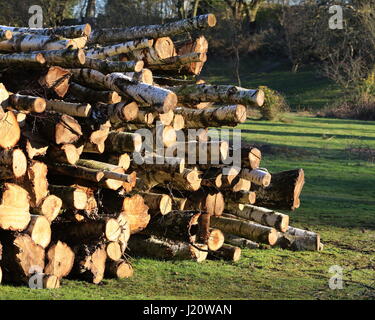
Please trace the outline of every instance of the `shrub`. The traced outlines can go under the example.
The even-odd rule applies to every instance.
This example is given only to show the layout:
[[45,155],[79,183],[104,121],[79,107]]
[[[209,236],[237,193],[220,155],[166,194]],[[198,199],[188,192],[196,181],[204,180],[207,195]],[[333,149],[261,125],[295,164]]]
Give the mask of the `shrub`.
[[290,109],[283,95],[280,94],[280,93],[265,86],[260,86],[259,89],[263,90],[265,94],[265,100],[264,104],[260,109],[261,114],[263,120],[280,120],[282,114]]

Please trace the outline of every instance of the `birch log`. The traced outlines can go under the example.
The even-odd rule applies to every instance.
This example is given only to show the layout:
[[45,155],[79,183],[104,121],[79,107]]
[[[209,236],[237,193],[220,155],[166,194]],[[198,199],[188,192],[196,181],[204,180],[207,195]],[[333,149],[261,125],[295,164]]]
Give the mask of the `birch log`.
[[179,102],[184,103],[190,103],[197,104],[203,102],[214,102],[226,104],[226,103],[233,104],[239,104],[256,107],[261,107],[264,102],[264,92],[261,90],[247,89],[239,87],[227,85],[218,85],[196,84],[192,84],[188,85],[178,86],[172,87],[168,87],[170,90],[176,93]]
[[22,67],[20,68],[29,67],[41,67],[46,63],[46,59],[44,57],[42,53],[14,53],[12,54],[4,54],[0,55],[0,66],[3,67],[11,66],[14,67]]
[[84,66],[85,68],[94,69],[99,71],[105,74],[116,72],[139,72],[143,69],[144,63],[142,60],[128,61],[110,61],[87,57]]
[[85,102],[94,105],[99,102],[108,104],[112,104],[117,103],[121,101],[121,98],[116,91],[104,91],[94,90],[73,82],[71,82],[69,86],[69,93],[77,100],[81,102]]
[[88,24],[81,24],[83,25],[64,26],[52,28],[38,28],[16,27],[0,26],[0,30],[4,31],[8,30],[12,32],[24,33],[28,33],[47,36],[56,35],[67,38],[76,38],[85,36],[89,36],[91,32],[91,26]]
[[216,17],[212,14],[206,14],[187,19],[169,23],[162,25],[157,25],[139,26],[120,29],[99,29],[92,32],[89,38],[89,43],[101,43],[116,42],[144,38],[157,38],[167,36],[171,36],[186,32],[212,27],[216,26]]

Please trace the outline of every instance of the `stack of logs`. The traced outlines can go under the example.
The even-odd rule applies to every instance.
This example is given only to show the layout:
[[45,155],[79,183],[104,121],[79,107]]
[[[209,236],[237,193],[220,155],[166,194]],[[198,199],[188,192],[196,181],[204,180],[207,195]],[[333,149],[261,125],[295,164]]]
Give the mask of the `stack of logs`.
[[[97,285],[105,277],[126,278],[134,274],[128,256],[145,256],[163,259],[188,259],[203,262],[207,257],[237,260],[240,256],[240,247],[255,248],[260,244],[277,245],[294,249],[320,249],[319,234],[289,227],[288,216],[271,210],[292,210],[299,207],[299,197],[304,181],[303,169],[271,174],[260,167],[261,151],[254,147],[238,149],[226,142],[210,138],[208,127],[235,126],[246,121],[246,109],[262,107],[264,92],[227,85],[211,85],[197,79],[206,60],[208,45],[205,36],[187,37],[187,33],[215,26],[216,16],[208,14],[163,25],[94,30],[88,25],[38,29],[0,26],[0,82],[0,177],[1,181],[0,228],[0,281],[29,284],[33,275],[39,275],[45,288],[59,288],[61,278],[84,279]],[[189,155],[196,150],[208,156],[206,164],[190,163]],[[241,152],[241,168],[228,165],[226,159]],[[146,144],[148,131],[153,141]],[[199,129],[193,137],[189,129]],[[180,147],[185,148],[181,156]]]

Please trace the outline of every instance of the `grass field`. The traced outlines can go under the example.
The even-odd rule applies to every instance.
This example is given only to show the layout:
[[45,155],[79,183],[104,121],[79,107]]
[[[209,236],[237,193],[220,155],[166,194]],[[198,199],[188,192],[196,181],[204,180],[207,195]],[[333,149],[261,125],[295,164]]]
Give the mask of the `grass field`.
[[[135,277],[124,280],[105,280],[102,285],[97,286],[77,281],[63,280],[61,289],[51,291],[45,290],[33,290],[22,287],[0,286],[0,299],[375,299],[375,160],[368,151],[374,156],[375,144],[375,122],[315,118],[310,115],[293,113],[286,116],[284,122],[249,121],[239,127],[243,130],[243,137],[246,142],[270,145],[273,152],[265,153],[261,164],[272,172],[302,167],[305,171],[306,182],[301,199],[301,208],[290,214],[292,226],[306,228],[320,233],[324,244],[324,252],[293,252],[279,249],[257,250],[243,250],[243,258],[237,263],[206,261],[200,264],[189,262],[164,262],[147,259],[134,259]],[[266,84],[283,92],[298,110],[298,101],[303,102],[305,106],[316,110],[335,97],[327,80],[311,80],[313,71],[304,71],[303,76],[282,71],[276,71],[269,74],[261,74],[257,80],[248,74],[248,80],[244,79],[244,86]],[[327,284],[332,275],[328,269],[334,265],[343,267],[343,290],[331,290]],[[220,73],[213,78],[217,82],[225,81],[224,77]],[[273,79],[275,85],[279,84],[280,88],[271,85]],[[215,71],[210,69],[209,75]]]

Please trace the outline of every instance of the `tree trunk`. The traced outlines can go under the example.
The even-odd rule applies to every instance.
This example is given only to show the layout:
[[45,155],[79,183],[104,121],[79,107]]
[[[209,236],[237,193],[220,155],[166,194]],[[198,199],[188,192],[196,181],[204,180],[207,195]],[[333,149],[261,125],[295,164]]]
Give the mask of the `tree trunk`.
[[268,227],[247,221],[243,221],[231,218],[223,217],[211,217],[211,226],[217,228],[226,233],[233,234],[257,242],[266,243],[264,244],[274,245],[277,240],[277,233],[276,229]]
[[97,108],[100,113],[102,113],[105,118],[109,120],[113,128],[119,128],[123,127],[129,121],[136,119],[139,110],[138,108],[138,104],[134,102],[129,103],[125,102],[121,102],[114,104],[97,104]]
[[38,97],[24,95],[16,94],[12,94],[9,98],[9,103],[11,107],[19,111],[23,111],[39,113],[44,112],[46,108],[46,103],[45,99]]
[[256,205],[278,210],[294,210],[300,206],[300,201],[299,197],[304,184],[304,173],[303,169],[297,169],[293,170],[285,171],[273,174],[272,177],[271,184],[266,188],[256,186],[252,189],[256,192]]
[[[123,54],[133,51],[148,48],[152,46],[154,41],[147,39],[142,39],[120,43],[103,47],[95,48],[86,50],[86,57],[94,59],[105,59],[112,56]],[[139,60],[141,59],[136,59]]]
[[0,237],[1,241],[3,244],[3,252],[2,267],[4,279],[5,281],[19,283],[28,284],[30,278],[34,272],[42,272],[44,268],[44,263],[45,253],[44,249],[33,241],[29,235],[24,234],[10,233],[2,231]]
[[30,203],[32,207],[37,207],[41,204],[43,200],[48,194],[48,187],[47,174],[48,170],[47,165],[39,161],[32,160],[27,170],[27,176],[25,176],[23,183],[30,196]]
[[216,260],[225,260],[237,262],[240,259],[241,255],[241,249],[238,247],[232,246],[225,244],[220,248],[217,251],[209,252],[208,257],[209,259]]
[[0,150],[0,179],[4,180],[16,178],[19,178],[25,175],[27,168],[27,159],[25,155],[21,149],[14,149],[10,150]]
[[47,264],[45,268],[44,273],[49,275],[53,275],[60,279],[67,276],[72,270],[74,261],[75,255],[71,248],[67,244],[60,241],[58,241],[49,246],[46,256]]
[[[146,68],[143,68],[141,71],[137,72],[126,72],[125,75],[130,78],[135,82],[142,82],[151,85],[153,85],[154,81],[153,80],[153,74],[151,70]],[[141,59],[140,62],[141,60],[143,64],[143,62]]]
[[258,169],[261,161],[262,155],[260,150],[254,147],[245,147],[247,146],[240,148],[235,148],[231,147],[230,150],[230,156],[235,157],[236,157],[238,153],[241,155],[241,166],[245,169]]
[[157,38],[176,35],[187,32],[216,26],[216,17],[212,14],[205,14],[207,15],[202,15],[192,18],[169,23],[162,25],[138,26],[121,29],[118,28],[94,30],[90,35],[89,39],[89,43],[103,43],[124,41],[143,38]]
[[184,71],[188,68],[187,74],[199,75],[200,71],[196,71],[195,67],[191,72],[189,69],[193,64],[202,63],[206,57],[201,53],[194,52],[186,54],[174,56],[157,61],[153,61],[148,64],[148,68],[158,73],[167,73],[180,74],[185,73]]
[[154,236],[136,235],[131,237],[129,244],[129,253],[130,255],[147,257],[165,260],[192,260],[197,262],[201,262],[205,260],[207,256],[207,245],[191,244],[180,241],[175,241],[168,239]]
[[51,230],[50,223],[46,217],[38,215],[31,215],[31,219],[29,224],[27,228],[25,229],[24,233],[29,235],[34,242],[38,245],[45,249],[49,244],[51,240]]
[[72,165],[76,164],[83,150],[83,145],[79,148],[76,147],[72,144],[63,144],[65,145],[58,146],[54,145],[50,145],[47,152],[47,157],[48,157],[50,161],[54,161],[60,163],[64,163]]
[[239,87],[227,85],[218,85],[196,84],[189,85],[185,85],[172,87],[167,88],[176,93],[179,103],[192,103],[196,104],[202,102],[215,102],[225,104],[240,104],[252,107],[261,107],[264,102],[264,92],[260,90],[247,89]]
[[240,237],[230,234],[225,233],[224,235],[225,239],[225,243],[242,248],[253,249],[257,249],[260,247],[259,244],[253,241]]

